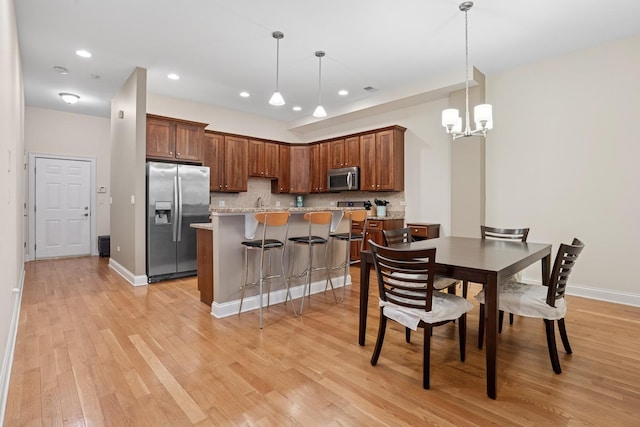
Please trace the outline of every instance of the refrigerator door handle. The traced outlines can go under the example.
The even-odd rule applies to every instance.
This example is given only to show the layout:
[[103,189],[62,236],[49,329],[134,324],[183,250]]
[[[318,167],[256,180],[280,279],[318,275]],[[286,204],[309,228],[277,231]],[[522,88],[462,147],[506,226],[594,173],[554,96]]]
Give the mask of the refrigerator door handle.
[[177,177],[173,177],[173,181],[174,198],[172,210],[173,220],[173,241],[175,242],[177,238],[177,233],[178,229],[177,218],[179,217],[178,200],[178,186]]
[[177,178],[178,200],[178,213],[177,220],[178,218],[177,233],[177,241],[182,241],[182,230],[183,214],[182,191],[182,178],[178,176]]

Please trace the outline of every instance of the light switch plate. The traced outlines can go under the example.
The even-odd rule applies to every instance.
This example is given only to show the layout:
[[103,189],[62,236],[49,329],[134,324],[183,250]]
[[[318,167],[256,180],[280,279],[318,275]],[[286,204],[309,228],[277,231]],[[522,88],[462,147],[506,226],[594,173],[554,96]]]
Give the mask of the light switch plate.
[[135,204],[135,195],[131,195],[130,198],[130,202],[132,205]]

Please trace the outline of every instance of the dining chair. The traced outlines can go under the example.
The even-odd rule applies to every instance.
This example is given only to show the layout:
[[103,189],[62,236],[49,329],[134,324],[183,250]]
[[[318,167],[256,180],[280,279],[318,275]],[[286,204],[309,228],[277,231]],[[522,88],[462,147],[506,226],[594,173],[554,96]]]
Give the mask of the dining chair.
[[[283,211],[261,212],[255,214],[256,221],[263,229],[257,233],[261,238],[240,242],[244,247],[244,280],[241,289],[241,295],[239,309],[239,315],[241,312],[247,286],[254,285],[259,288],[259,324],[261,330],[263,326],[263,297],[264,285],[267,285],[267,308],[270,304],[270,285],[272,280],[278,278],[283,280],[286,288],[285,305],[291,297],[289,283],[285,273],[284,260],[285,244],[287,240],[290,213]],[[255,252],[258,263],[257,279],[253,282],[249,282],[249,256],[250,252]],[[279,252],[279,260],[280,274],[271,274],[271,252]],[[292,300],[293,313],[297,315]]]
[[[584,248],[584,243],[574,237],[572,244],[561,244],[556,256],[548,286],[534,285],[517,282],[504,282],[498,286],[498,293],[499,309],[522,316],[538,318],[542,318],[545,322],[548,350],[554,372],[560,375],[561,369],[556,344],[554,326],[554,321],[558,321],[558,328],[567,355],[572,353],[565,326],[566,304],[564,296],[569,277],[578,257]],[[475,297],[483,308],[485,301],[484,289]],[[484,331],[484,317],[480,316],[480,331]]]
[[[360,242],[360,247],[361,249],[364,238],[364,231],[366,227],[367,211],[363,209],[358,210],[348,211],[344,211],[344,218],[348,220],[348,232],[336,233],[331,233],[330,236],[334,241],[341,241],[345,242],[345,257],[341,264],[331,267],[330,270],[343,270],[344,278],[343,277],[342,300],[344,302],[346,285],[350,267],[352,264],[359,263],[359,259],[354,261],[351,260],[351,242]],[[364,222],[365,225],[360,233],[353,233],[353,222]],[[333,251],[333,246],[332,244],[329,251]],[[328,260],[332,260],[332,256],[330,255]]]
[[[481,239],[526,242],[530,228],[500,228],[485,226],[481,226]],[[501,333],[503,324],[504,315],[504,311],[499,311],[499,333]],[[515,275],[507,279],[506,281],[521,281],[521,271]],[[466,299],[468,286],[468,281],[463,281],[463,295]],[[479,334],[478,348],[482,348],[483,335],[481,331]],[[513,325],[514,317],[513,313],[509,313],[509,324]],[[482,306],[479,315],[483,317],[484,315],[483,307]]]
[[[384,241],[386,246],[406,244],[414,241],[409,228],[407,226],[402,228],[383,230]],[[434,277],[434,289],[439,291],[447,289],[449,293],[455,294],[455,287],[459,281],[455,279],[442,276],[436,274]]]
[[369,244],[373,255],[379,290],[380,320],[377,339],[371,361],[372,366],[377,365],[384,340],[387,322],[390,319],[412,330],[424,328],[423,367],[423,388],[428,389],[430,385],[430,352],[432,328],[458,320],[460,356],[461,361],[465,361],[466,345],[466,314],[474,306],[467,300],[454,294],[439,292],[434,289],[434,278],[436,249],[406,249],[381,246],[369,240]]

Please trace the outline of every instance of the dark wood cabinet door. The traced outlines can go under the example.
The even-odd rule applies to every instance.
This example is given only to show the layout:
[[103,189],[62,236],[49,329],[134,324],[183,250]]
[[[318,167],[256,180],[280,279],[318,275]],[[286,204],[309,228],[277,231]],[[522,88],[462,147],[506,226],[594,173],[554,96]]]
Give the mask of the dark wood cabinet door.
[[376,139],[375,134],[360,135],[360,189],[363,191],[375,191],[377,182],[376,177],[377,172],[376,155]]
[[194,125],[181,123],[177,123],[175,129],[175,158],[179,160],[195,162],[202,162],[201,151],[202,136],[204,132],[204,128]]
[[248,176],[257,177],[264,177],[265,146],[263,141],[255,140],[248,140]]
[[341,139],[329,142],[330,148],[330,168],[340,168],[345,167],[345,139]]
[[310,150],[309,146],[292,146],[290,149],[290,164],[291,168],[290,179],[290,188],[289,193],[298,194],[306,194],[310,192]]
[[246,192],[248,180],[248,139],[230,136],[225,136],[224,171],[224,190],[231,192]]
[[280,144],[269,142],[264,142],[264,176],[268,178],[277,178],[279,174],[280,170],[280,160],[279,156]]
[[283,193],[289,193],[290,189],[290,176],[291,172],[290,155],[290,147],[288,144],[284,144],[279,147],[279,168],[278,179],[271,182],[271,192],[280,194]]
[[224,136],[219,134],[204,132],[202,144],[202,151],[203,165],[210,167],[210,191],[223,191],[224,183],[224,162],[220,160],[224,158]]
[[376,190],[383,191],[390,191],[394,189],[394,184],[395,172],[393,131],[391,130],[376,133],[375,140],[376,171],[375,172]]
[[319,159],[318,157],[319,164],[317,170],[317,178],[319,186],[319,192],[328,192],[327,173],[329,168],[330,154],[330,144],[326,143],[320,143],[319,146]]
[[349,137],[344,140],[344,166],[347,167],[360,166],[360,137]]
[[169,121],[152,118],[147,119],[146,133],[146,155],[148,158],[165,159],[175,159],[175,136],[176,128],[175,123]]

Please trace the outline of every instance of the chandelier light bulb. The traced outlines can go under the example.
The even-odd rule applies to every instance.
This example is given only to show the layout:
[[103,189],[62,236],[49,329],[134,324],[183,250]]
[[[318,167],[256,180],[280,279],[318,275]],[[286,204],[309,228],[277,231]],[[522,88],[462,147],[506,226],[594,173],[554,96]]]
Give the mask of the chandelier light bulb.
[[493,129],[492,108],[491,104],[483,104],[477,105],[474,109],[474,120],[476,128],[472,131],[470,127],[469,100],[469,82],[468,37],[468,18],[467,13],[473,6],[473,1],[465,1],[459,5],[459,10],[465,12],[465,63],[466,67],[465,96],[465,128],[463,132],[462,127],[462,120],[457,109],[445,109],[442,113],[442,126],[445,127],[447,134],[451,135],[453,140],[460,137],[479,136],[486,137],[487,131]]

